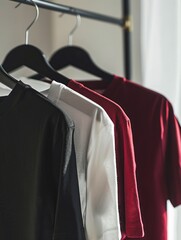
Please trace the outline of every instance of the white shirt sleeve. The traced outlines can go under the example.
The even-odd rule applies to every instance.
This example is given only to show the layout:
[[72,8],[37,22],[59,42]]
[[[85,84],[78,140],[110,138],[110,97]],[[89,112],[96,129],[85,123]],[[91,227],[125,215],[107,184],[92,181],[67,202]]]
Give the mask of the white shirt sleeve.
[[104,125],[101,118],[105,118],[105,114],[102,114],[102,116],[98,116],[100,113],[96,116],[98,121],[94,121],[94,125],[92,129],[88,150],[87,177],[87,194],[86,217],[86,238],[89,240],[120,240],[121,236],[120,231],[118,208],[117,183],[116,163],[115,154],[114,130],[114,126],[111,120],[108,124]]

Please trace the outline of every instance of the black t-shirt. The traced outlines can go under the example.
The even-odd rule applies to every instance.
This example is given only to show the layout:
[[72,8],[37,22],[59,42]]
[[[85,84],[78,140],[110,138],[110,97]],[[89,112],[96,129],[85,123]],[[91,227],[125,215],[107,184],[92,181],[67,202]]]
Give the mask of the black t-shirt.
[[35,90],[19,81],[15,87],[7,97],[0,97],[0,240],[51,240],[53,239],[76,240],[84,239],[83,225],[82,223],[80,203],[75,157],[73,138],[74,126],[70,119],[47,99]]

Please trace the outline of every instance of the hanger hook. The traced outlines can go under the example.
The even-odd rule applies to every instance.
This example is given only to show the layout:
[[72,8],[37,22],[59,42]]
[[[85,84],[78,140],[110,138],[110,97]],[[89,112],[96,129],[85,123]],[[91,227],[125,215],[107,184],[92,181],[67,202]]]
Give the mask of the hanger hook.
[[[36,23],[37,19],[38,21],[39,15],[39,9],[36,3],[32,0],[30,0],[33,4],[35,7],[36,11],[36,15],[32,22],[30,24],[27,28],[25,32],[25,44],[28,45],[29,35],[29,31],[33,24]],[[20,2],[16,7],[15,5],[15,8],[19,7],[21,4]]]
[[69,34],[68,39],[68,45],[72,45],[73,41],[73,35],[74,33],[80,25],[81,23],[81,17],[78,13],[76,16],[76,23],[74,27]]

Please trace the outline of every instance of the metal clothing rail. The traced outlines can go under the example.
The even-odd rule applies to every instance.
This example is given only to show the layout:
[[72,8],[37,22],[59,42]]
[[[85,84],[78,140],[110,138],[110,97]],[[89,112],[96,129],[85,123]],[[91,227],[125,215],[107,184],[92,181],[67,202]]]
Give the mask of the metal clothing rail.
[[[54,11],[68,14],[73,15],[79,15],[83,17],[104,22],[117,25],[123,28],[124,32],[124,61],[125,77],[128,79],[132,78],[131,77],[131,62],[130,41],[130,28],[129,7],[129,0],[122,0],[123,6],[123,14],[124,18],[121,19],[93,12],[72,7],[47,1],[41,0],[33,0],[36,5],[41,8]],[[12,1],[21,3],[29,5],[33,5],[33,2],[30,0],[10,0]]]
[[124,52],[124,66],[125,76],[129,81],[131,78],[131,28],[130,11],[130,1],[128,0],[122,0],[122,5],[123,15],[125,20],[125,24],[127,24],[128,25],[124,28],[123,37],[123,42],[124,48],[123,46]]
[[[93,19],[109,23],[115,24],[121,26],[125,27],[125,21],[124,19],[120,19],[93,12],[88,11],[72,7],[46,1],[38,0],[33,0],[36,4],[38,7],[50,10],[64,13],[74,15],[79,15],[86,18]],[[12,1],[30,5],[34,5],[33,4],[31,0],[10,0]]]

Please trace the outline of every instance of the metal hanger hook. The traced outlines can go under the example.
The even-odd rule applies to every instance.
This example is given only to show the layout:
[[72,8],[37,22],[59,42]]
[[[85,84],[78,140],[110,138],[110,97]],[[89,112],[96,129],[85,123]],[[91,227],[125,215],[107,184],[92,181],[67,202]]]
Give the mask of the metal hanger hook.
[[[28,45],[29,37],[29,31],[33,24],[36,23],[37,19],[38,21],[39,15],[39,9],[36,3],[32,0],[30,0],[33,4],[35,6],[36,12],[35,18],[33,20],[27,28],[25,32],[25,44]],[[19,7],[21,3],[20,3],[16,6],[15,7],[15,8]]]
[[68,39],[68,45],[72,45],[73,41],[73,35],[74,33],[80,25],[81,23],[81,16],[80,15],[76,15],[76,23],[74,27],[69,34]]

